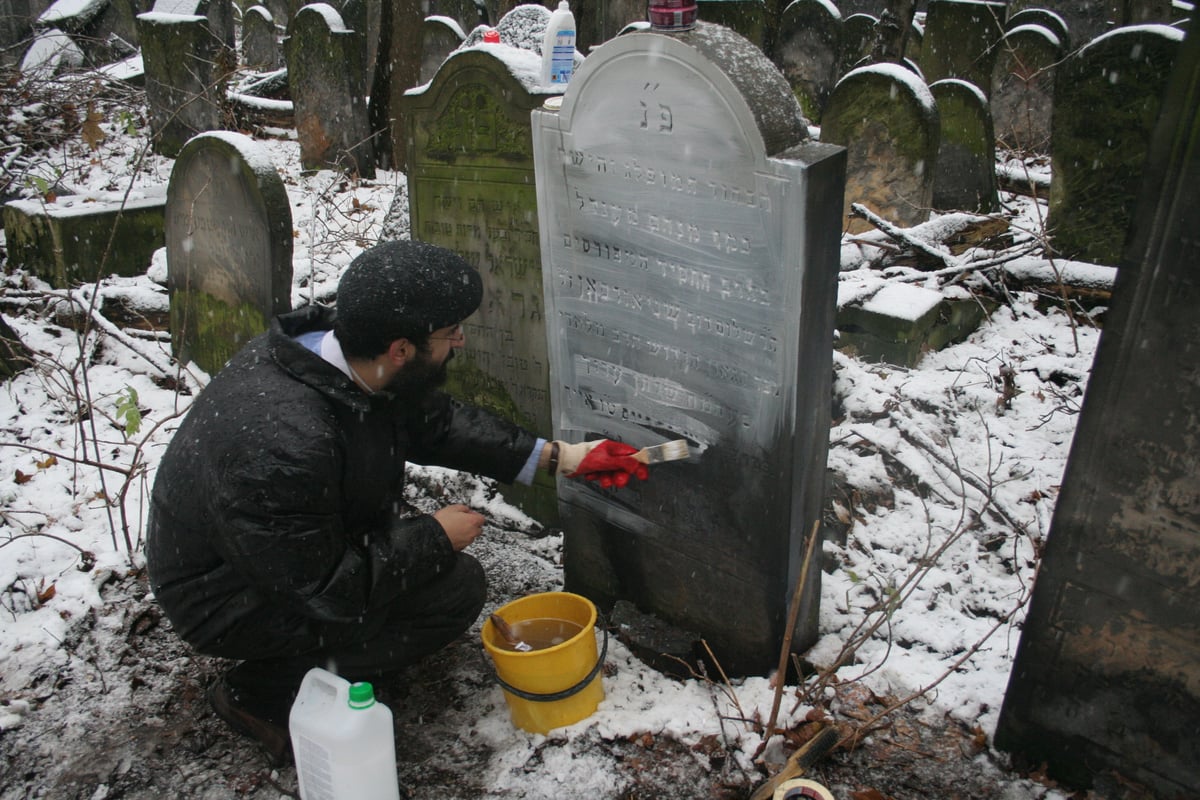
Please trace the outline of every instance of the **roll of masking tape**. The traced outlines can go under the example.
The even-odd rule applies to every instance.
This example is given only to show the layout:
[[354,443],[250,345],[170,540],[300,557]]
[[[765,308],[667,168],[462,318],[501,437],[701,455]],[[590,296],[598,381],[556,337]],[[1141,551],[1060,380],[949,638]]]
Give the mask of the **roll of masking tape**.
[[820,800],[835,800],[834,795],[822,785],[808,779],[793,779],[786,781],[776,788],[772,800],[799,800],[803,799]]

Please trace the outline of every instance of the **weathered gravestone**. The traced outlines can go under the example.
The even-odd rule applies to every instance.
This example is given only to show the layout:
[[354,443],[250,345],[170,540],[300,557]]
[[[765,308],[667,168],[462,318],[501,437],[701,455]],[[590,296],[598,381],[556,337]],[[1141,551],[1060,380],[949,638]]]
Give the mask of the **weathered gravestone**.
[[461,30],[467,31],[472,30],[480,24],[495,22],[498,18],[489,21],[484,19],[487,12],[482,2],[478,3],[473,0],[428,0],[427,17],[444,17],[454,20]]
[[942,210],[959,210],[989,214],[1000,209],[996,172],[996,150],[992,119],[987,100],[982,91],[973,84],[957,79],[945,79],[928,86],[936,102],[940,124],[940,135],[933,182],[933,207]]
[[1162,96],[1183,32],[1164,25],[1151,25],[1118,29],[1093,40],[1057,67],[1051,141],[1052,182],[1047,220],[1054,245],[1064,256],[1116,266],[1129,224],[1148,147],[1149,137],[1161,106]]
[[296,14],[284,45],[302,166],[308,170],[340,168],[365,178],[373,178],[375,174],[374,150],[368,122],[366,88],[359,37],[345,26],[341,17],[333,7],[324,2],[303,6]]
[[35,27],[39,29],[58,29],[66,32],[74,38],[91,63],[104,64],[134,54],[139,43],[136,19],[137,14],[145,10],[147,4],[138,0],[91,0],[87,3],[76,0],[56,0],[37,20]]
[[1002,3],[973,0],[929,0],[922,46],[920,67],[926,81],[931,83],[948,78],[957,78],[971,82],[989,95],[995,46],[1003,36],[1003,24],[1007,7]]
[[[551,429],[548,363],[530,113],[548,97],[536,84],[541,60],[535,52],[498,44],[485,44],[455,52],[444,62],[428,86],[408,92],[400,109],[409,125],[408,186],[412,238],[453,249],[481,272],[485,294],[480,309],[464,325],[466,344],[450,367],[449,390],[545,436]],[[531,487],[516,485],[505,489],[506,498],[543,523],[552,525],[558,518],[554,479],[540,475]]]
[[226,85],[235,60],[229,47],[202,10],[200,2],[160,3],[152,11],[138,15],[138,30],[145,72],[145,86],[153,149],[159,154],[174,158],[188,140],[199,133],[223,128]]
[[[923,81],[906,68],[893,64],[875,64],[853,70],[840,80],[830,97],[823,115],[821,140],[849,148],[844,213],[849,218],[852,203],[861,203],[877,214],[903,227],[919,224],[929,218],[940,135],[940,122],[934,98]],[[872,225],[861,219],[848,219],[847,230],[854,233],[870,230]]]
[[993,70],[990,102],[997,141],[1007,148],[1024,152],[1048,153],[1051,133],[1051,121],[1054,104],[1054,87],[1057,64],[1064,58],[1065,51],[1056,34],[1045,27],[1031,24],[1010,28],[999,45]]
[[791,86],[806,117],[815,124],[819,124],[822,110],[840,74],[842,18],[836,6],[828,0],[794,0],[784,10],[778,33],[774,59]]
[[1200,194],[1195,190],[1200,170],[1200,38],[1192,33],[1179,54],[1180,64],[1169,84],[1140,185],[1142,190],[1123,253],[1108,317],[1099,345],[996,732],[997,745],[1018,755],[1018,765],[1046,765],[1050,776],[1076,789],[1095,787],[1099,796],[1179,798],[1200,796],[1200,550],[1200,454],[1194,436],[1200,424],[1200,272]]
[[838,78],[847,74],[871,54],[875,39],[875,27],[878,22],[878,18],[869,14],[857,13],[845,17],[842,26],[840,58],[837,73]]
[[85,55],[69,34],[57,29],[39,31],[22,58],[17,70],[23,78],[33,81],[45,81],[57,74],[80,66],[84,63]]
[[1038,25],[1051,32],[1058,41],[1064,52],[1069,51],[1070,47],[1070,30],[1065,20],[1060,14],[1045,8],[1029,7],[1010,14],[1005,23],[1005,29],[1006,33],[1026,25]]
[[272,18],[276,26],[280,36],[284,35],[289,27],[294,10],[297,10],[299,6],[294,9],[291,0],[264,0],[264,4],[271,13]]
[[166,237],[172,349],[180,363],[191,361],[212,375],[253,336],[266,330],[272,316],[291,309],[293,228],[290,205],[283,183],[264,148],[245,135],[228,132],[201,133],[185,144],[174,165],[168,188],[166,215]]
[[763,48],[767,13],[766,0],[696,0],[697,8],[697,18],[707,22],[719,24],[735,31],[759,47]]
[[430,16],[425,18],[422,24],[422,57],[419,83],[424,84],[430,82],[446,58],[463,43],[466,35],[456,20],[443,16]]
[[[695,454],[690,461],[659,465],[648,480],[614,491],[581,481],[559,482],[565,531],[565,585],[606,606],[623,599],[671,624],[702,634],[727,672],[761,674],[776,665],[805,551],[820,519],[830,410],[831,356],[844,150],[809,139],[801,110],[784,78],[752,43],[723,27],[702,22],[686,33],[629,32],[592,51],[570,83],[559,111],[535,110],[533,120],[555,437],[578,441],[606,435],[641,447],[684,437]],[[813,559],[792,646],[799,651],[816,636],[819,570]]]
[[261,71],[273,70],[283,66],[284,59],[275,23],[271,12],[266,6],[256,5],[245,10],[242,21],[242,61],[249,68]]

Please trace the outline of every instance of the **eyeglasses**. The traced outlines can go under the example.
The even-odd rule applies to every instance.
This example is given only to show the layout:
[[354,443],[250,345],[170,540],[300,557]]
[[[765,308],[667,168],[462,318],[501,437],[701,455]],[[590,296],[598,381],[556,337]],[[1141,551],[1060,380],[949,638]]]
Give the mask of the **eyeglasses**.
[[457,324],[451,331],[450,335],[446,336],[429,336],[428,339],[433,340],[444,340],[456,343],[461,343],[465,341],[465,336],[462,324]]

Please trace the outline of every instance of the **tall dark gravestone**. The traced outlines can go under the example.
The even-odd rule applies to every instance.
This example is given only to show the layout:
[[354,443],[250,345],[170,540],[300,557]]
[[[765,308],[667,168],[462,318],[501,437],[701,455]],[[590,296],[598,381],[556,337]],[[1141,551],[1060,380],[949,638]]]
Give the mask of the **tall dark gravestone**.
[[[1200,421],[1200,276],[1200,197],[1195,188],[1200,181],[1200,39],[1193,32],[1185,42],[1155,131],[1118,276],[997,729],[996,743],[1034,765],[1047,764],[1051,776],[1076,788],[1095,786],[1103,796],[1119,796],[1106,790],[1136,786],[1144,790],[1120,796],[1175,798],[1200,796],[1200,528],[1200,451],[1195,440]],[[1115,775],[1123,779],[1121,785],[1102,786]]]
[[266,330],[272,316],[291,309],[293,227],[290,205],[283,183],[264,148],[245,135],[228,132],[199,134],[184,145],[171,171],[165,216],[172,349],[180,363],[193,362],[212,375],[252,337]]
[[[485,295],[479,310],[463,324],[467,342],[451,366],[448,388],[455,394],[546,436],[552,428],[539,232],[530,113],[548,97],[515,75],[512,65],[525,64],[520,73],[536,77],[540,58],[530,51],[497,44],[456,51],[444,62],[427,87],[406,93],[400,108],[409,128],[408,179],[411,238],[454,249],[482,274]],[[546,525],[557,521],[557,498],[553,479],[540,474],[532,486],[514,485],[505,489],[506,498]]]
[[[776,664],[807,541],[820,517],[830,418],[831,359],[845,150],[809,139],[803,114],[787,82],[757,47],[727,28],[701,22],[677,36],[647,31],[624,34],[591,52],[569,85],[560,108],[534,111],[533,123],[555,437],[573,441],[609,436],[641,447],[681,438],[691,443],[692,459],[655,466],[649,479],[615,491],[580,481],[559,481],[566,586],[607,607],[622,599],[670,624],[703,635],[726,671],[761,674]],[[813,560],[792,646],[800,649],[815,639],[820,580]]]

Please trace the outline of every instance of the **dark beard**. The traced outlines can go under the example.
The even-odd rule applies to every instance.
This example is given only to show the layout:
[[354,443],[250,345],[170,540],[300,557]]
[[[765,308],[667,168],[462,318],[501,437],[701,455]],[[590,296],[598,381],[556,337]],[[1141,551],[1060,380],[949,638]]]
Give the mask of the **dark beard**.
[[382,390],[397,397],[413,401],[419,401],[435,390],[443,386],[447,379],[447,365],[455,355],[452,349],[441,364],[436,364],[428,352],[418,352],[418,357],[405,364]]

